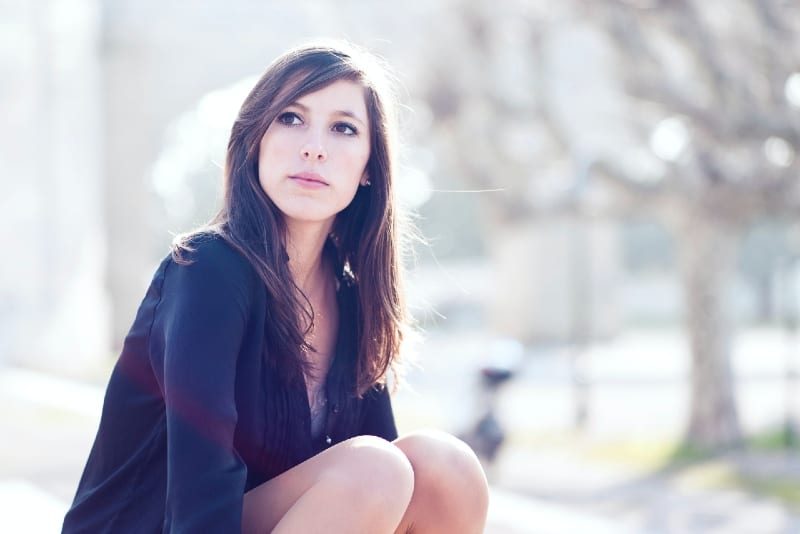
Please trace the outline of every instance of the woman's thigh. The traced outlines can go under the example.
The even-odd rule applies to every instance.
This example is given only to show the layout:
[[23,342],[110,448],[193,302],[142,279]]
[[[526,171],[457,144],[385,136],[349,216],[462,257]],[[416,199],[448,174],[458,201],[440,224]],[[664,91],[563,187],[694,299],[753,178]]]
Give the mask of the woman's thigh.
[[[359,498],[365,496],[369,498],[385,492],[384,499],[401,507],[399,519],[410,499],[413,486],[413,473],[406,457],[396,446],[383,439],[371,436],[360,436],[335,445],[289,470],[249,491],[244,495],[243,514],[243,532],[269,532],[296,506],[307,505],[315,509],[319,518],[321,512],[359,505]],[[306,495],[310,495],[313,488],[318,489],[329,483],[337,491],[315,492],[313,502],[300,501]],[[315,520],[314,510],[310,510],[309,521]],[[382,481],[392,481],[385,485]],[[321,492],[323,502],[319,502]],[[294,512],[293,516],[302,515]]]

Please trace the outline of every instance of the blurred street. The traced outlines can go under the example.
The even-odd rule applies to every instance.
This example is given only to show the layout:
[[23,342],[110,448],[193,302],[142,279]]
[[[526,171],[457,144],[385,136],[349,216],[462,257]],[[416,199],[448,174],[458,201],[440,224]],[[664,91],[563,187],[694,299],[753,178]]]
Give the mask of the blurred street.
[[[637,451],[604,449],[602,445],[679,433],[684,410],[679,356],[659,367],[658,351],[678,350],[678,336],[663,332],[641,333],[622,338],[591,353],[593,375],[598,383],[593,389],[588,426],[581,434],[570,431],[571,405],[568,367],[555,349],[526,357],[520,376],[501,392],[497,412],[503,426],[514,429],[489,474],[492,487],[489,534],[633,533],[784,534],[800,532],[800,515],[773,499],[722,483],[733,467],[800,482],[800,462],[796,456],[749,452],[732,453],[695,468],[656,471],[635,462]],[[74,491],[97,424],[102,398],[102,385],[88,385],[18,368],[0,369],[0,432],[7,437],[0,445],[0,532],[46,533],[59,531],[61,518]],[[431,425],[458,433],[470,424],[479,365],[483,365],[488,340],[478,334],[440,335],[431,336],[424,345],[424,369],[415,369],[408,378],[411,386],[398,393],[395,404],[401,432]],[[776,354],[780,337],[756,330],[743,336],[737,358],[739,368],[757,351],[763,376],[740,383],[744,419],[752,426],[769,414],[778,417],[781,400],[780,377],[769,370],[769,354]],[[643,380],[647,387],[623,384],[625,377]],[[445,390],[433,387],[445,381],[449,384]]]
[[[568,527],[570,517],[595,519],[595,525],[613,532],[737,534],[786,534],[800,532],[800,514],[763,489],[793,494],[795,507],[800,486],[800,455],[774,450],[748,449],[697,462],[669,464],[670,448],[680,437],[685,426],[689,356],[678,329],[630,331],[605,344],[599,344],[584,353],[581,370],[588,384],[587,419],[583,430],[574,429],[575,392],[571,377],[570,353],[561,348],[545,348],[526,355],[517,377],[501,389],[497,401],[497,416],[508,438],[489,474],[496,496],[509,492],[524,499],[531,511],[523,524],[511,513],[496,525],[514,524],[517,532],[590,532],[582,528]],[[401,427],[434,426],[461,433],[481,410],[476,404],[479,368],[489,362],[492,340],[472,330],[431,336],[425,343],[421,367],[407,378],[414,391],[401,391],[395,403]],[[738,336],[734,358],[740,414],[746,433],[751,436],[781,423],[787,402],[783,373],[787,353],[786,340],[777,329],[747,330]],[[547,527],[547,513],[541,513],[540,504],[556,505],[563,521],[561,529]],[[599,517],[612,523],[601,525]],[[446,379],[448,388],[439,387]]]

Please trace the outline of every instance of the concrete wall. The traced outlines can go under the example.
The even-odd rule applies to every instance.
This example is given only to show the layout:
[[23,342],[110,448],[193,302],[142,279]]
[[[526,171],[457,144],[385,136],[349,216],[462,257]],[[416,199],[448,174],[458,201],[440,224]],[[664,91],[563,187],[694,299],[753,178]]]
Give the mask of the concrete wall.
[[498,229],[491,245],[493,289],[489,293],[489,314],[491,326],[497,333],[514,337],[525,342],[580,342],[612,336],[621,328],[619,244],[617,231],[613,224],[605,222],[585,223],[566,219],[532,221]]

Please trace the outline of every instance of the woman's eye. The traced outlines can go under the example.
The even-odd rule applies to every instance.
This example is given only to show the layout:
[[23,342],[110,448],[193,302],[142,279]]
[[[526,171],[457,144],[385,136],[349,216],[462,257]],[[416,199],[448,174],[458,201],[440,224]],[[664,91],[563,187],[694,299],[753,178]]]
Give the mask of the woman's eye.
[[277,117],[278,122],[284,125],[291,126],[298,125],[302,124],[302,120],[296,113],[292,112],[284,112]]
[[358,133],[356,128],[352,124],[344,123],[340,122],[333,125],[332,129],[334,132],[346,135],[355,135]]

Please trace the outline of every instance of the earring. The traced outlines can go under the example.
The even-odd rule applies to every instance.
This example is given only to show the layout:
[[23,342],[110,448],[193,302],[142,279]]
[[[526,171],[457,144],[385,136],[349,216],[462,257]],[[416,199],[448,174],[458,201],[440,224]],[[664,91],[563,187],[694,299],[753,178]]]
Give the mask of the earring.
[[366,186],[371,186],[371,181],[368,179],[367,179],[364,184]]

